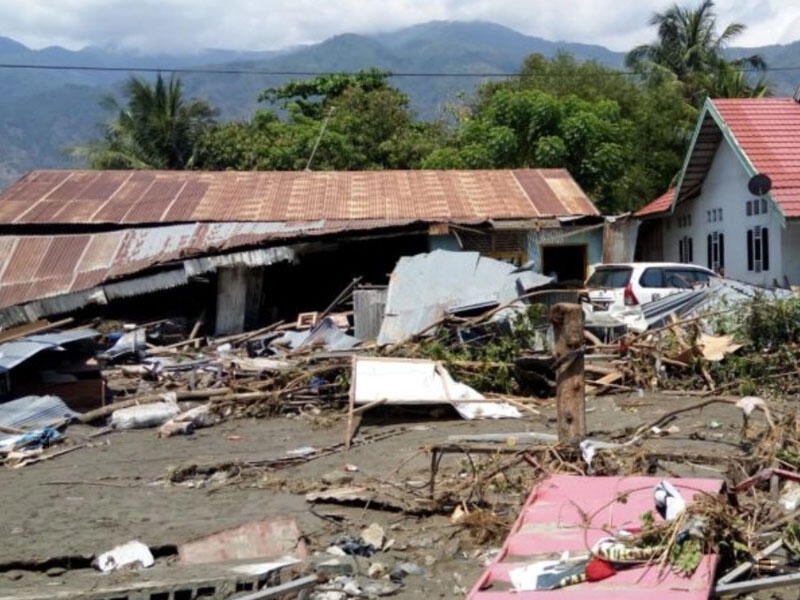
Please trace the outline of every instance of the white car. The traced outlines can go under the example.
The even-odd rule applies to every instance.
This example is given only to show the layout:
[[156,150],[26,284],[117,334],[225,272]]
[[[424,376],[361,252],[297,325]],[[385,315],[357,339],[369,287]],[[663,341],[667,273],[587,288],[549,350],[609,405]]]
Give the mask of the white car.
[[621,313],[671,294],[710,285],[718,281],[718,275],[712,270],[692,264],[657,262],[634,262],[632,263],[600,264],[592,265],[592,271],[585,285],[587,290],[583,299],[585,306],[593,312]]

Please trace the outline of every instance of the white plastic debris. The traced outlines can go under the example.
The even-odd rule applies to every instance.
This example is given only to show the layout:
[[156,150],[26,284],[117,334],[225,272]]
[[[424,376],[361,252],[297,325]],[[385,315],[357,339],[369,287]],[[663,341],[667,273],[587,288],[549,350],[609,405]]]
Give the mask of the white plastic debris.
[[111,550],[98,556],[93,563],[96,568],[104,572],[109,572],[117,570],[127,566],[138,566],[141,568],[148,568],[154,564],[154,558],[148,546],[136,540],[134,540],[115,547]]
[[764,407],[765,403],[763,399],[759,397],[751,396],[745,396],[736,402],[736,406],[744,411],[744,415],[749,417],[755,408],[760,407]]
[[117,429],[130,429],[155,427],[164,423],[179,414],[180,410],[177,404],[173,402],[155,402],[155,403],[140,405],[119,409],[113,412],[110,421],[111,426]]
[[587,464],[587,469],[590,475],[593,470],[592,465],[593,459],[596,453],[596,448],[591,440],[586,439],[581,441],[579,445],[584,462]]
[[795,511],[800,505],[800,486],[797,482],[789,481],[786,484],[780,496],[780,503],[786,512],[790,512]]
[[686,509],[686,503],[680,492],[668,481],[663,480],[654,488],[654,500],[656,509],[663,519],[668,521],[672,521]]

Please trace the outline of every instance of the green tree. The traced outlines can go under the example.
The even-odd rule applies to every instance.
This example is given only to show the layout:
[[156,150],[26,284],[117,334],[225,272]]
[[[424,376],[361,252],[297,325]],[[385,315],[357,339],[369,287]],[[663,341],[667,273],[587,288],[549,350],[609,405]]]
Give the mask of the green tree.
[[678,85],[671,81],[646,87],[635,79],[592,62],[578,63],[567,53],[549,59],[536,54],[527,58],[518,78],[482,85],[470,110],[460,112],[459,124],[450,131],[446,145],[428,155],[421,164],[430,168],[506,168],[530,167],[566,168],[603,211],[611,212],[635,209],[662,192],[681,166],[686,145],[697,113],[684,102]]
[[436,125],[416,121],[411,113],[407,96],[387,83],[390,73],[374,70],[352,74],[336,74],[321,76],[308,80],[290,82],[281,87],[267,90],[261,94],[260,100],[280,104],[284,117],[270,109],[259,110],[252,122],[226,124],[209,131],[199,145],[197,164],[204,168],[266,169],[293,170],[306,168],[348,170],[392,168],[397,169],[416,168],[423,156],[433,151],[440,131]]
[[181,81],[173,75],[167,82],[159,73],[155,82],[151,83],[138,77],[131,77],[124,85],[123,91],[124,101],[108,95],[103,101],[103,106],[114,113],[113,118],[106,123],[103,138],[72,148],[74,155],[85,157],[92,168],[125,168],[184,169],[192,166],[197,141],[203,133],[213,122],[216,111],[202,100],[186,100]]
[[630,51],[626,57],[626,65],[652,80],[659,81],[666,77],[674,77],[682,84],[685,98],[695,106],[701,106],[707,94],[718,97],[732,93],[737,96],[748,96],[757,95],[763,87],[758,84],[750,85],[746,78],[741,78],[738,86],[732,86],[732,71],[750,69],[760,70],[762,74],[767,65],[759,54],[732,61],[725,60],[723,52],[730,41],[745,30],[745,25],[738,23],[729,24],[718,34],[713,0],[703,0],[698,7],[693,9],[680,7],[676,4],[664,11],[653,15],[650,24],[657,26],[658,38],[654,43],[641,45]]

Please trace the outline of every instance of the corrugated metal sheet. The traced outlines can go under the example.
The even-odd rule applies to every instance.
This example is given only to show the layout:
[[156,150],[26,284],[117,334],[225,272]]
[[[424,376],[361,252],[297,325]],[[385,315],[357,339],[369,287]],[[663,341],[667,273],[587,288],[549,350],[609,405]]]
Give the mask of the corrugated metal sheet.
[[[642,526],[640,516],[647,511],[654,511],[653,490],[660,480],[653,477],[590,477],[567,475],[552,475],[537,484],[522,508],[519,516],[500,551],[467,596],[467,600],[527,600],[535,598],[590,598],[600,600],[639,599],[706,599],[710,597],[718,555],[705,554],[691,577],[686,577],[648,564],[621,570],[610,578],[547,591],[515,591],[508,572],[532,562],[568,552],[572,555],[584,554],[598,541],[622,529]],[[688,502],[704,494],[715,495],[720,493],[723,482],[717,479],[679,478],[671,481]]]
[[401,258],[391,275],[388,289],[384,318],[378,338],[378,344],[398,343],[417,333],[421,332],[443,317],[446,312],[453,312],[461,308],[480,305],[502,305],[513,301],[526,291],[550,283],[552,278],[517,268],[511,264],[483,256],[476,252],[436,250],[430,253]]
[[203,221],[294,222],[321,220],[383,220],[446,221],[529,218],[571,215],[598,215],[597,209],[564,169],[523,169],[515,170],[316,172],[80,171],[32,171],[0,194],[0,224],[123,224],[128,225]]
[[54,314],[63,314],[90,304],[106,304],[109,300],[134,296],[169,289],[187,284],[191,276],[214,271],[217,267],[241,264],[252,266],[264,266],[283,261],[292,261],[295,255],[291,248],[283,247],[266,248],[193,259],[185,260],[179,268],[108,283],[85,290],[69,292],[51,297],[36,299],[24,304],[7,307],[0,307],[0,326],[7,327],[34,320]]
[[55,396],[27,396],[0,404],[0,425],[17,429],[33,429],[57,424],[62,422],[66,419],[78,418],[78,414],[73,411],[59,398]]
[[80,329],[67,332],[51,333],[29,336],[0,344],[0,368],[11,369],[24,362],[41,351],[59,349],[62,345],[81,340],[96,337],[100,334],[93,329]]
[[[286,247],[254,250],[245,256],[226,252],[235,248],[305,234],[312,235],[336,230],[336,226],[327,226],[320,222],[301,224],[288,225],[277,223],[202,223],[141,228],[88,235],[10,236],[3,238],[7,252],[0,255],[0,308],[91,289],[101,284],[135,274],[144,270],[194,256],[199,258],[190,260],[185,274],[181,274],[184,284],[188,275],[211,271],[217,266],[231,264],[264,265],[294,257]],[[175,274],[159,275],[153,281],[153,289],[163,289],[181,284],[174,281]],[[58,270],[41,267],[41,257],[54,254],[53,248],[64,252],[57,261]],[[124,288],[126,284],[109,284],[112,296],[129,295],[115,290]],[[68,311],[81,306],[82,300],[75,305],[67,304]],[[212,252],[214,257],[203,257]]]

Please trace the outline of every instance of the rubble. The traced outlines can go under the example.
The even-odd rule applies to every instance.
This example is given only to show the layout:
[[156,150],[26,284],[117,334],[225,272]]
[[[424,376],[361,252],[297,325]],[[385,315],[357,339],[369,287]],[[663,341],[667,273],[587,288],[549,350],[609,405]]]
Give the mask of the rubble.
[[[292,580],[313,587],[312,598],[346,598],[410,594],[446,561],[459,560],[473,571],[473,580],[447,579],[447,592],[480,598],[484,583],[473,586],[489,550],[506,537],[526,493],[547,478],[579,477],[584,490],[597,479],[642,477],[654,472],[663,481],[671,470],[705,469],[726,480],[736,501],[694,504],[677,476],[669,481],[686,496],[686,510],[705,517],[704,588],[735,594],[794,582],[800,547],[793,523],[799,496],[794,478],[800,468],[800,429],[790,395],[799,388],[800,333],[792,333],[794,296],[781,292],[775,303],[734,285],[660,303],[642,329],[625,327],[618,337],[596,330],[575,306],[554,309],[545,303],[547,278],[467,254],[457,259],[434,253],[400,262],[388,290],[384,329],[376,340],[355,338],[350,300],[357,286],[349,286],[330,306],[247,332],[213,338],[203,327],[204,320],[171,318],[148,323],[95,321],[69,331],[39,323],[34,330],[0,336],[0,345],[50,344],[31,356],[89,341],[96,353],[80,360],[96,360],[104,389],[96,405],[75,405],[53,395],[25,396],[0,404],[0,452],[7,467],[19,468],[134,435],[148,436],[152,445],[196,444],[217,436],[236,448],[251,443],[235,425],[261,418],[308,426],[309,436],[293,434],[266,454],[235,450],[223,455],[195,453],[139,480],[61,478],[46,485],[143,486],[166,493],[206,495],[254,492],[244,508],[263,507],[263,492],[281,489],[330,528],[310,534],[294,529],[293,539],[308,544],[313,581],[300,568]],[[234,552],[253,533],[253,516],[247,523],[197,542],[208,549],[207,564],[264,557]],[[437,437],[438,422],[456,414],[466,417],[512,417],[518,425],[463,423],[469,433]],[[624,427],[613,421],[603,430],[585,425],[603,404],[639,420]],[[441,534],[393,531],[391,519],[407,519],[406,528],[437,518]],[[452,268],[415,308],[409,299],[445,265]],[[449,295],[442,293],[464,279],[464,264],[475,273],[490,273],[479,286],[463,280]],[[562,576],[558,553],[591,550],[596,540],[585,540],[582,547],[548,549]],[[384,469],[364,468],[359,451],[384,458]],[[317,461],[321,470],[303,480],[290,480],[290,472],[304,470]],[[517,575],[534,584],[543,573],[538,566]],[[24,351],[3,355],[17,366],[31,360]],[[194,542],[178,540],[178,559],[183,562]],[[423,431],[427,441],[417,449],[404,441]],[[598,502],[612,503],[619,492],[604,492]],[[430,468],[406,473],[405,469],[421,460]],[[651,533],[663,536],[676,531],[656,527]],[[767,556],[775,563],[771,573],[762,564]],[[649,556],[663,566],[669,555]],[[490,567],[497,574],[503,551]],[[616,569],[609,582],[630,570]],[[70,567],[58,579],[71,578]]]

